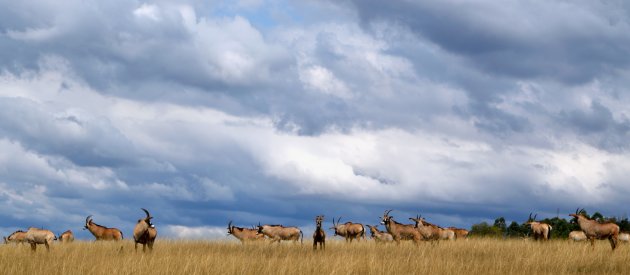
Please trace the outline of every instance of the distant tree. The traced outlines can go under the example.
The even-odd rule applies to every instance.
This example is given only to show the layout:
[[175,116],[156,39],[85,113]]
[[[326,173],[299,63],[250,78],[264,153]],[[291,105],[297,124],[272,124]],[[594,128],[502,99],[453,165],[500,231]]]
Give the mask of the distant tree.
[[595,212],[590,218],[597,221],[597,222],[601,223],[605,222],[605,217],[599,212]]
[[630,223],[627,217],[623,218],[619,218],[617,222],[620,228],[620,231],[625,232],[630,232]]
[[471,228],[471,231],[469,232],[470,236],[479,237],[498,237],[502,236],[503,231],[499,228],[495,226],[492,226],[486,222],[482,222],[478,224],[473,224]]
[[505,232],[506,232],[506,222],[504,218],[505,217],[500,217],[496,219],[495,218],[494,224],[493,226],[499,229],[502,233]]
[[515,221],[512,221],[510,225],[507,227],[506,234],[507,237],[515,238],[524,236],[527,234],[528,226],[526,225],[524,226],[520,224]]

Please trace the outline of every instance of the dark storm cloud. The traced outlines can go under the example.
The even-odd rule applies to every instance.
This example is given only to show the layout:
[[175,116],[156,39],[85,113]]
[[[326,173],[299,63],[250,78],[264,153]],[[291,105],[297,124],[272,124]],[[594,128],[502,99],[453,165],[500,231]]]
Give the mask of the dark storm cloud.
[[363,21],[367,22],[380,20],[391,21],[402,24],[420,36],[428,39],[448,51],[466,58],[470,64],[492,74],[518,78],[547,78],[568,83],[582,83],[603,75],[614,74],[617,68],[627,68],[629,63],[630,43],[629,26],[624,14],[628,7],[621,2],[609,1],[579,1],[575,2],[553,1],[540,2],[518,1],[505,1],[498,3],[491,1],[396,1],[392,2],[372,1],[353,1]]

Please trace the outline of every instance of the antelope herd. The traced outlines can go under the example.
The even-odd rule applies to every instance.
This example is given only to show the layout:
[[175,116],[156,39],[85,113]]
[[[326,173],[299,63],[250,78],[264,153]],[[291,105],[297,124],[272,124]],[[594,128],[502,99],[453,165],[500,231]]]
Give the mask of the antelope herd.
[[[33,227],[30,227],[26,232],[19,230],[15,231],[7,237],[3,237],[5,244],[14,243],[28,243],[32,251],[36,251],[37,244],[44,244],[48,251],[53,241],[57,240],[63,243],[70,243],[74,241],[74,235],[72,231],[68,230],[62,233],[57,237],[52,231]],[[150,251],[153,249],[153,244],[157,235],[157,230],[151,222],[152,217],[146,209],[140,208],[145,212],[146,217],[139,219],[134,229],[133,233],[136,250],[137,250],[137,244],[142,244],[144,252],[147,245]],[[88,230],[94,236],[97,241],[119,241],[123,239],[123,235],[122,231],[116,228],[110,228],[94,223],[90,214],[86,219],[83,230]]]
[[[398,244],[402,241],[413,241],[417,246],[422,241],[433,241],[447,240],[451,241],[468,238],[469,230],[453,227],[443,227],[428,222],[418,214],[415,218],[409,218],[414,224],[403,224],[396,221],[390,214],[393,210],[386,210],[379,220],[387,231],[380,231],[377,225],[366,225],[370,232],[370,237],[377,243],[394,243]],[[588,240],[593,248],[595,239],[608,239],[613,251],[618,247],[619,242],[630,242],[630,233],[620,232],[619,226],[613,223],[600,223],[584,216],[582,211],[578,208],[574,214],[568,214],[573,218],[570,222],[579,225],[581,230],[569,232],[569,240],[576,242]],[[228,234],[233,236],[243,243],[256,242],[268,240],[272,243],[284,241],[303,242],[303,234],[299,227],[286,227],[282,225],[260,225],[250,228],[233,226],[230,220],[227,228]],[[63,243],[69,243],[74,241],[74,234],[70,229],[58,235],[58,239],[52,231],[31,227],[26,231],[18,230],[3,238],[6,244],[14,243],[18,244],[28,243],[33,251],[36,251],[37,245],[42,244],[49,250],[53,241],[57,240]],[[153,218],[147,209],[141,208],[146,216],[138,220],[133,230],[134,247],[137,252],[137,244],[142,244],[144,253],[147,246],[151,252],[157,235],[157,230],[151,221]],[[363,224],[350,222],[340,223],[341,217],[336,220],[333,216],[331,229],[335,236],[340,236],[350,243],[354,240],[365,240],[366,230]],[[86,217],[84,229],[89,231],[97,241],[118,241],[123,239],[123,232],[116,228],[111,228],[96,224],[90,215]],[[534,240],[548,240],[551,235],[552,226],[544,222],[536,221],[537,215],[530,214],[525,224],[529,226]],[[315,219],[315,230],[313,234],[313,249],[325,249],[326,232],[323,228],[324,215],[317,215]]]

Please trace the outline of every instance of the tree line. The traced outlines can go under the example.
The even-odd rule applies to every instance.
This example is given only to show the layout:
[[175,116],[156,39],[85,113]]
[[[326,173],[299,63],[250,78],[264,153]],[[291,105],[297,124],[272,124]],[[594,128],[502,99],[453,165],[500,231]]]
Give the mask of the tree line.
[[[482,222],[471,226],[470,237],[486,237],[509,238],[521,238],[530,236],[531,232],[531,228],[525,221],[521,223],[513,221],[508,225],[504,217],[497,217],[493,224],[486,222]],[[571,231],[580,230],[580,228],[577,222],[558,217],[551,218],[546,218],[538,221],[551,225],[553,229],[551,231],[551,239],[557,238],[566,239]],[[586,217],[597,221],[601,223],[608,222],[613,222],[620,226],[620,232],[630,232],[630,222],[627,217],[607,217],[598,212],[595,212],[590,216],[585,209],[580,212]]]

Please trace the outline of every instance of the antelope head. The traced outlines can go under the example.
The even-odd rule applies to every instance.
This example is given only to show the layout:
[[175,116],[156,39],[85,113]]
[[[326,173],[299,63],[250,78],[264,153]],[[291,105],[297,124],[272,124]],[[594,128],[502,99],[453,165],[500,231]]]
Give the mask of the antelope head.
[[146,217],[145,218],[138,221],[139,222],[143,221],[147,223],[148,226],[152,228],[155,227],[151,222],[152,217],[147,209],[143,208],[140,208],[146,213]]
[[385,225],[389,224],[393,216],[389,216],[389,213],[394,210],[386,210],[384,213],[382,218],[381,219],[381,224]]
[[263,227],[260,223],[259,221],[258,227],[257,225],[258,231],[257,230],[258,234],[262,234],[263,232]]
[[581,209],[578,207],[576,210],[575,214],[570,214],[568,215],[573,217],[573,219],[571,219],[570,223],[574,224],[578,222],[579,217],[581,217],[585,218],[583,214],[584,210],[583,208]]
[[333,216],[333,227],[329,228],[332,230],[334,230],[335,233],[334,234],[335,236],[339,235],[337,234],[338,232],[339,224],[341,217],[338,218],[336,223],[335,224],[335,219]]
[[229,221],[227,229],[228,231],[227,235],[229,235],[233,233],[232,228],[232,221]]
[[92,215],[89,215],[86,219],[86,223],[83,229],[84,230],[88,229],[90,224],[92,223],[92,218],[91,220]]

